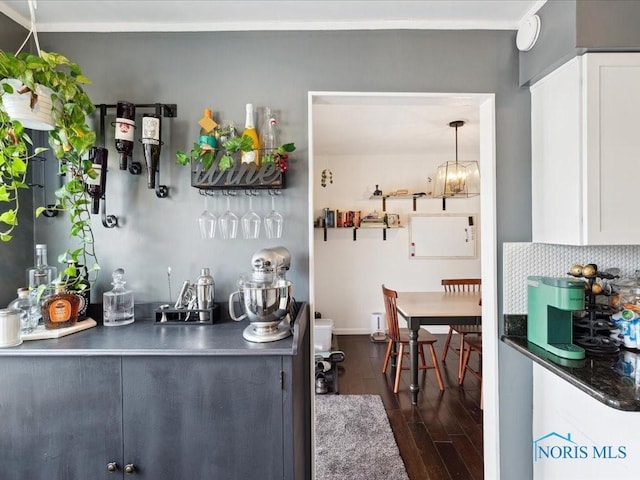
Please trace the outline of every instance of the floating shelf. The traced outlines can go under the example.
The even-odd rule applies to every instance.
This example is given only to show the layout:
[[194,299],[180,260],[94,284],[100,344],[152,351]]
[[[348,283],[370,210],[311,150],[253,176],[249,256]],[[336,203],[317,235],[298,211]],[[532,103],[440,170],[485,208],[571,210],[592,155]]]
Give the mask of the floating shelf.
[[236,190],[271,189],[285,189],[285,175],[275,163],[262,164],[259,168],[255,163],[241,163],[239,154],[233,154],[234,163],[232,167],[222,172],[218,167],[223,152],[218,152],[210,169],[205,170],[201,161],[197,160],[192,161],[191,182],[192,186],[199,189]]

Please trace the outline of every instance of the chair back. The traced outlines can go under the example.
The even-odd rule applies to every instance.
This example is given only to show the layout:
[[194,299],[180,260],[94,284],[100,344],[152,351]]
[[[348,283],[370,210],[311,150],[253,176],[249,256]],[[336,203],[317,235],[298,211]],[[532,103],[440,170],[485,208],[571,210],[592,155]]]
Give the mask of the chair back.
[[463,279],[442,279],[441,284],[443,285],[446,292],[481,292],[481,279],[477,278],[465,278]]
[[382,285],[383,296],[385,307],[386,319],[388,331],[388,336],[395,341],[399,341],[400,337],[398,321],[397,304],[397,292],[393,290],[389,289]]

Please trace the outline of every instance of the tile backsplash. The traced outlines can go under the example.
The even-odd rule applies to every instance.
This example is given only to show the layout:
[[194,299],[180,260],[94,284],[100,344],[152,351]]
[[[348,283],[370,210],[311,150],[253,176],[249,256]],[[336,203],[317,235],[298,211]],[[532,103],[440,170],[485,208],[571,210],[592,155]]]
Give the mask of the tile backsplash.
[[532,243],[503,243],[503,310],[505,314],[527,314],[527,289],[526,280],[528,275],[534,275],[566,277],[570,267],[575,264],[595,263],[601,271],[607,268],[618,267],[621,271],[621,276],[631,276],[636,270],[640,269],[640,245],[612,246],[573,246]]

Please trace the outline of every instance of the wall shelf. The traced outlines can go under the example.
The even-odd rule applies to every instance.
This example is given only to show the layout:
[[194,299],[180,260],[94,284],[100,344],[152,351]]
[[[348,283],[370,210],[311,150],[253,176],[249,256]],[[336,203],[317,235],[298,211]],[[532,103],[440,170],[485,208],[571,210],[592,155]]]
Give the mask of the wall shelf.
[[218,152],[210,168],[205,170],[201,161],[193,160],[191,164],[191,185],[196,188],[204,190],[212,189],[223,190],[285,189],[285,175],[275,163],[262,164],[259,168],[255,163],[247,164],[241,163],[239,154],[233,154],[234,162],[232,167],[222,172],[218,167],[223,152]]
[[385,232],[389,229],[399,229],[406,228],[402,225],[398,226],[374,225],[367,225],[369,226],[351,227],[314,227],[314,228],[323,230],[323,240],[326,242],[328,238],[328,230],[353,230],[353,241],[357,241],[357,230],[362,229],[368,230],[372,230],[377,229],[382,230],[383,234],[383,240],[386,241],[387,237]]
[[386,203],[387,199],[391,199],[404,200],[411,199],[413,203],[413,211],[415,212],[417,209],[417,198],[432,198],[425,194],[408,194],[406,195],[373,195],[369,197],[372,200],[382,200],[382,210],[386,212]]

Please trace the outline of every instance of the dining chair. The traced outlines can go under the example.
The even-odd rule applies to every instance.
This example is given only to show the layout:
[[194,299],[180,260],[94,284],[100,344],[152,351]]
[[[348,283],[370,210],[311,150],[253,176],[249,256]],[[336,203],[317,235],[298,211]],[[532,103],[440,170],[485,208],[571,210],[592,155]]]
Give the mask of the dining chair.
[[[467,371],[471,373],[480,380],[480,408],[483,409],[482,392],[482,340],[481,336],[466,336],[464,339],[464,349],[462,357],[463,359],[463,365],[461,374],[459,378],[459,385],[462,385]],[[472,351],[478,354],[479,365],[477,370],[476,370],[469,366],[469,362]]]
[[[389,362],[392,356],[396,355],[396,373],[393,392],[398,394],[401,371],[410,369],[410,367],[403,368],[403,362],[404,356],[410,353],[404,346],[409,346],[409,328],[399,328],[397,306],[397,292],[382,285],[382,289],[386,315],[388,343],[383,364],[382,373],[386,374]],[[437,338],[425,329],[420,328],[418,331],[419,335],[418,340],[418,351],[420,359],[420,364],[418,368],[423,370],[434,369],[439,387],[440,391],[444,391],[444,386],[434,346]],[[428,344],[432,361],[431,366],[426,363],[423,347]],[[397,345],[397,352],[394,352],[394,345]]]
[[[466,335],[481,335],[482,329],[482,325],[450,325],[443,349],[441,359],[444,363],[450,346],[453,332],[460,335],[460,343],[459,347],[451,347],[454,352],[459,356],[458,377],[460,379],[462,372],[463,359],[464,339]],[[481,278],[459,278],[457,279],[442,279],[441,283],[446,292],[481,292]]]

